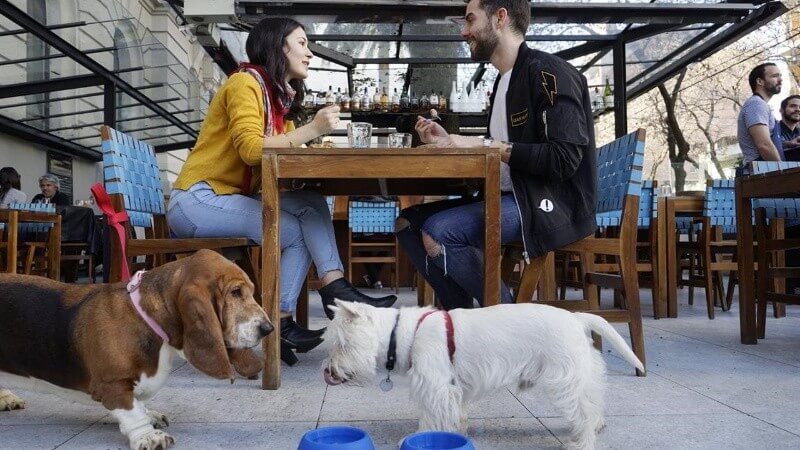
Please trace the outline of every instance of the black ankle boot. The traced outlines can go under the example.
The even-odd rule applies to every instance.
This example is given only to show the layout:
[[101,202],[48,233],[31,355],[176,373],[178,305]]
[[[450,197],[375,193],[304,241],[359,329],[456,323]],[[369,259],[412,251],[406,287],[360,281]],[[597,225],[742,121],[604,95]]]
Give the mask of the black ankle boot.
[[290,346],[286,342],[282,340],[280,346],[281,360],[287,364],[288,366],[292,366],[298,362],[298,358],[297,357]]
[[286,343],[290,348],[298,350],[300,352],[306,352],[314,348],[322,342],[321,336],[326,329],[318,330],[309,330],[301,327],[290,317],[285,317],[281,319],[281,337],[282,343]]
[[389,307],[393,305],[398,297],[391,295],[375,298],[370,297],[362,293],[355,288],[344,278],[340,278],[319,289],[320,294],[325,312],[328,318],[332,320],[334,316],[334,312],[328,307],[334,304],[334,299],[369,304],[376,307]]

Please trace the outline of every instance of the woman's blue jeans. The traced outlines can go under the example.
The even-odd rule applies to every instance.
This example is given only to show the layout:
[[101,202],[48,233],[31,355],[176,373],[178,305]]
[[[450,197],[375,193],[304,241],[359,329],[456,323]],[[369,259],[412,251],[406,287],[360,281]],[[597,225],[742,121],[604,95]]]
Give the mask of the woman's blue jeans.
[[[484,293],[484,233],[485,225],[484,202],[474,198],[463,198],[417,205],[403,210],[399,216],[410,222],[410,226],[397,232],[398,241],[417,269],[432,286],[441,305],[446,309],[472,307],[474,297],[482,306]],[[521,230],[520,215],[513,195],[509,193],[501,196],[501,243],[507,243],[521,240]],[[442,249],[437,257],[430,257],[426,251],[422,239],[422,232],[427,233]],[[501,303],[510,303],[514,300],[508,286],[501,284]]]
[[[319,278],[334,270],[344,271],[336,245],[331,216],[325,197],[312,191],[297,190],[280,192],[280,289],[281,311],[295,311],[297,299],[311,263],[315,264]],[[245,237],[262,244],[262,206],[259,193],[250,197],[238,194],[217,195],[206,182],[198,182],[186,190],[173,190],[170,197],[167,219],[171,230],[178,238],[205,237]]]

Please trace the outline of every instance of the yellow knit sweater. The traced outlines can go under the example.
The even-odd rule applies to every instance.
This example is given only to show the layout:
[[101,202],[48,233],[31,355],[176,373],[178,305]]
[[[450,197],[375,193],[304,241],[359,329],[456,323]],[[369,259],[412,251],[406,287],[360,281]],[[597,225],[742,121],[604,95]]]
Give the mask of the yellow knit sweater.
[[[264,132],[264,105],[260,85],[253,76],[247,73],[236,73],[231,75],[212,99],[207,115],[202,125],[195,147],[190,153],[175,183],[174,188],[186,190],[197,182],[204,181],[208,183],[217,195],[242,193],[241,184],[248,166],[253,166],[252,187],[251,192],[257,192],[260,186],[261,178],[260,170]],[[291,131],[294,127],[292,121],[286,121],[284,132]]]

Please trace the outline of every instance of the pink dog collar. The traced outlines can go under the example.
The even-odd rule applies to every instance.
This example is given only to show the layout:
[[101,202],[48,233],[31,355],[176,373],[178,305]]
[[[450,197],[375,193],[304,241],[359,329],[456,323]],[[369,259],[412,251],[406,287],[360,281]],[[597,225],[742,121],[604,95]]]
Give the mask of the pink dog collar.
[[167,334],[153,318],[144,311],[140,304],[141,296],[138,288],[141,282],[145,270],[140,270],[135,273],[127,285],[127,291],[128,291],[132,302],[137,312],[146,323],[157,335],[161,337],[164,342],[169,343],[170,340]]

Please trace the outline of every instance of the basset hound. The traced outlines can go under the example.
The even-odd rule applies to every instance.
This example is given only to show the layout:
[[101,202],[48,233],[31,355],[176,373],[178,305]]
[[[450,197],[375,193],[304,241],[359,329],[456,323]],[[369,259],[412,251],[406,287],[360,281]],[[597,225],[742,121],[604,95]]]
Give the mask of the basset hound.
[[[193,255],[146,272],[133,284],[78,285],[66,284],[35,276],[0,274],[0,386],[53,393],[75,400],[102,404],[118,420],[120,431],[128,438],[130,447],[137,450],[166,448],[174,443],[174,438],[160,429],[167,425],[166,417],[143,406],[167,380],[175,353],[205,374],[218,379],[234,379],[233,367],[243,376],[254,377],[262,366],[250,348],[256,346],[274,327],[254,297],[254,286],[243,270],[217,253],[209,250],[201,250]],[[6,389],[0,389],[0,411],[24,407],[24,402]]]

